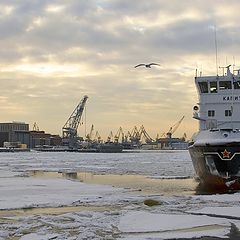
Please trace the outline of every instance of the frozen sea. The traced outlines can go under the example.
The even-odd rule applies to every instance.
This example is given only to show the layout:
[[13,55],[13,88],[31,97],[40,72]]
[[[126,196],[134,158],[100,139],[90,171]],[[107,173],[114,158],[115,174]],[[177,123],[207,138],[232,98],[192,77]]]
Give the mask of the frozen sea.
[[[204,194],[196,190],[198,184],[194,179],[194,172],[188,151],[145,151],[117,153],[81,153],[59,152],[32,152],[21,153],[0,153],[0,239],[24,240],[67,239],[73,240],[88,239],[124,239],[128,240],[157,239],[240,239],[240,193],[222,194]],[[152,206],[146,205],[152,200],[156,203]]]

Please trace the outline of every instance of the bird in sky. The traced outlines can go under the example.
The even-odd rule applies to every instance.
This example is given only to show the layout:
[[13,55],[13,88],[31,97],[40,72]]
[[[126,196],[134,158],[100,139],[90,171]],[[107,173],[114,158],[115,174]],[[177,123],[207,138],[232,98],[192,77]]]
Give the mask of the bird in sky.
[[148,64],[139,64],[134,67],[135,68],[142,66],[146,67],[147,68],[151,68],[152,65],[161,66],[159,64],[155,63],[152,63]]

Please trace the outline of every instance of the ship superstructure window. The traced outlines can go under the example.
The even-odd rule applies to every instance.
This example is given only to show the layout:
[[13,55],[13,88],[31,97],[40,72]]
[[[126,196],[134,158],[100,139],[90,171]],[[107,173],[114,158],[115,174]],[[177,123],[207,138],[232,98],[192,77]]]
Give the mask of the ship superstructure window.
[[235,81],[233,82],[234,86],[234,89],[240,89],[240,81]]
[[214,117],[215,115],[215,110],[208,110],[208,117]]
[[231,81],[220,81],[219,84],[219,89],[221,90],[232,89],[232,86]]
[[230,110],[225,110],[225,116],[230,117],[228,116],[232,116],[232,111]]
[[199,86],[201,93],[208,93],[208,86],[207,82],[199,82]]
[[215,80],[214,82],[210,82],[210,92],[213,93],[217,93],[217,83]]

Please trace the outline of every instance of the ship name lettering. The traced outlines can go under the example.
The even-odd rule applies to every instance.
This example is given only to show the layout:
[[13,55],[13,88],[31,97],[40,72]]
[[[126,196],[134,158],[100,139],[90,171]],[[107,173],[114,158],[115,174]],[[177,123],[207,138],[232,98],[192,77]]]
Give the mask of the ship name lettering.
[[223,101],[230,101],[234,100],[235,101],[240,101],[240,96],[223,96]]

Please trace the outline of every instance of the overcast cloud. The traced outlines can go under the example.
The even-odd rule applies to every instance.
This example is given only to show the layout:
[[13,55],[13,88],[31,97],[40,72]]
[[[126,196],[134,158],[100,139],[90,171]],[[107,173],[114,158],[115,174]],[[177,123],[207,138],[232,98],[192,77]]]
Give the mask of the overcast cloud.
[[[197,95],[194,84],[195,68],[201,69],[204,74],[215,74],[215,68],[214,24],[217,30],[220,65],[233,64],[233,58],[239,66],[240,29],[238,25],[240,21],[239,11],[240,7],[239,1],[206,0],[173,0],[169,1],[157,0],[146,1],[106,0],[60,0],[56,1],[32,0],[18,1],[2,0],[0,4],[0,71],[1,91],[0,100],[1,122],[17,120],[28,122],[32,126],[36,121],[40,128],[48,132],[61,134],[61,128],[82,97],[88,94],[87,115],[88,129],[92,123],[102,136],[107,136],[111,130],[115,133],[120,126],[127,130],[131,130],[135,125],[139,126],[143,124],[153,138],[159,133],[165,132],[185,114],[185,119],[176,134],[180,137],[185,131],[189,137],[197,128],[197,124],[192,118],[192,107],[197,101]],[[139,68],[135,69],[134,65],[143,62],[156,62],[162,65],[151,69]],[[82,134],[84,129],[79,129]]]

